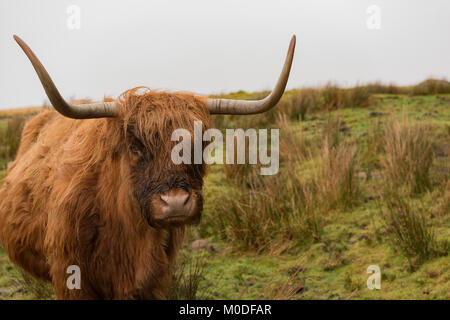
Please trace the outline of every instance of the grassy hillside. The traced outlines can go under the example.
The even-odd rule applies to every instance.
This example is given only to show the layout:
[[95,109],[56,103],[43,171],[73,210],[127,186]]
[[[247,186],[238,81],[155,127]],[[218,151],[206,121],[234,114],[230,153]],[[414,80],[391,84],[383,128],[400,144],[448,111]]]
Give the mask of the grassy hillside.
[[[174,284],[170,291],[171,298],[227,299],[450,299],[450,259],[448,255],[450,234],[450,98],[448,83],[425,82],[416,86],[400,88],[378,84],[350,89],[343,89],[331,86],[319,89],[290,90],[275,109],[267,114],[247,117],[217,116],[214,122],[218,128],[280,128],[280,170],[276,176],[259,176],[259,167],[243,165],[213,165],[205,182],[205,207],[201,224],[190,228],[174,277]],[[51,288],[23,276],[0,248],[0,299],[28,298],[52,298]],[[381,290],[369,290],[366,285],[369,265],[378,265],[381,271]],[[239,92],[226,96],[236,98],[257,98],[265,94]],[[15,146],[5,145],[4,165],[11,159]],[[13,124],[4,120],[3,135]]]

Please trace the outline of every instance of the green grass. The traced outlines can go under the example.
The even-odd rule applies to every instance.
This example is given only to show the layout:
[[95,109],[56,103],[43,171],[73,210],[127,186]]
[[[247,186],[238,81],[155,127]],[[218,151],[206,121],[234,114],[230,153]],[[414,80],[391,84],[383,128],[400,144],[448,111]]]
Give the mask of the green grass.
[[[420,204],[426,214],[426,225],[433,229],[436,242],[441,243],[450,240],[450,214],[441,208],[449,205],[443,203],[445,183],[450,179],[449,153],[450,145],[450,94],[416,96],[401,94],[372,94],[368,107],[344,108],[330,111],[308,110],[303,121],[289,119],[289,131],[302,132],[307,145],[318,151],[322,142],[323,130],[330,117],[339,118],[339,135],[342,140],[356,145],[360,171],[365,174],[358,176],[360,194],[352,206],[337,206],[321,212],[321,222],[320,237],[305,243],[288,246],[285,250],[267,252],[247,249],[222,236],[217,223],[217,213],[231,205],[228,199],[239,197],[242,191],[224,172],[224,166],[212,165],[204,187],[205,203],[202,222],[199,226],[190,228],[182,254],[186,261],[201,261],[201,273],[198,277],[197,298],[216,299],[261,299],[280,298],[303,299],[450,299],[450,258],[448,254],[431,256],[411,270],[408,259],[399,247],[392,244],[390,231],[386,226],[382,211],[387,206],[379,197],[384,181],[379,160],[383,155],[376,132],[377,122],[382,127],[390,117],[401,117],[404,113],[409,119],[431,126],[433,150],[440,156],[435,156],[430,169],[430,189],[412,196],[411,201]],[[14,265],[10,263],[4,251],[0,249],[0,299],[32,299],[36,297]],[[313,178],[320,165],[320,154],[315,152],[312,157],[289,168],[293,174],[306,181]],[[369,275],[365,272],[370,265],[378,265],[381,270],[381,290],[369,290],[365,284]],[[189,242],[204,237],[216,247],[216,252],[191,252],[188,248]],[[235,98],[252,98],[262,96],[258,93],[237,92],[229,96]],[[220,127],[232,127],[231,123],[238,120],[232,117],[218,119]],[[264,124],[268,119],[252,118],[244,128]],[[280,172],[287,170],[290,160],[281,164]],[[382,113],[376,117],[368,117],[371,112]],[[296,94],[295,90],[287,93],[287,97]],[[282,139],[284,128],[279,132]],[[382,130],[377,133],[383,138]]]

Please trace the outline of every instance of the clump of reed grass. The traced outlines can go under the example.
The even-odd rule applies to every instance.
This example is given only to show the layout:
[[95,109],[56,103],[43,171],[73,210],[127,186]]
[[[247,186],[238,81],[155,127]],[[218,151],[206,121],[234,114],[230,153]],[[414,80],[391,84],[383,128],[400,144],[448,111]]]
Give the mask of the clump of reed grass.
[[304,121],[306,118],[306,114],[316,108],[318,104],[318,98],[317,90],[306,88],[308,89],[301,89],[292,94],[285,104],[280,108],[282,112],[287,113],[292,120],[299,120]]
[[322,138],[321,136],[322,141],[327,143],[326,144],[327,148],[332,148],[337,146],[342,140],[343,139],[342,134],[340,129],[342,125],[342,121],[341,121],[340,117],[329,114],[326,121],[323,126],[322,131]]
[[356,86],[352,88],[341,88],[336,85],[331,84],[327,84],[324,88],[320,90],[321,95],[322,99],[321,100],[323,104],[321,109],[328,110],[334,110],[343,108],[360,107],[367,107],[370,103],[370,97],[371,93],[369,89],[365,86]]
[[280,157],[281,161],[302,161],[306,159],[310,155],[310,151],[311,147],[310,142],[305,136],[303,132],[302,127],[295,127],[291,126],[288,118],[286,114],[279,113],[277,118],[276,123],[279,129],[280,129],[279,146]]
[[415,270],[418,266],[424,262],[437,256],[448,255],[448,241],[440,242],[436,241],[435,230],[429,223],[430,220],[425,209],[413,204],[411,200],[395,192],[389,191],[382,194],[382,199],[386,206],[382,213],[385,223],[385,227],[395,249],[399,250],[409,261],[410,270]]
[[316,188],[320,196],[320,200],[328,204],[329,208],[341,207],[346,208],[352,207],[358,200],[361,193],[358,180],[356,174],[358,166],[358,162],[356,156],[356,146],[346,143],[340,143],[334,146],[329,141],[326,137],[321,156],[321,169],[315,179]]
[[371,94],[369,89],[365,86],[355,86],[355,87],[345,90],[345,103],[344,107],[348,108],[355,107],[363,108],[368,106],[370,103],[370,96]]
[[392,119],[385,125],[384,148],[385,152],[382,163],[386,183],[392,186],[392,188],[405,187],[409,187],[413,193],[419,193],[427,190],[430,186],[430,170],[434,156],[433,152],[431,130],[427,125],[409,122],[405,115],[400,119]]
[[192,258],[188,258],[184,257],[181,261],[176,264],[172,273],[172,277],[170,285],[168,290],[167,297],[170,300],[195,300],[201,298],[197,296],[200,282],[203,278],[204,268],[204,263],[201,257]]
[[281,177],[275,176],[262,177],[259,184],[253,184],[247,189],[241,190],[241,196],[237,198],[227,199],[219,210],[217,217],[213,223],[217,224],[215,229],[220,231],[223,238],[228,240],[236,247],[256,251],[272,251],[281,252],[295,245],[319,238],[321,225],[320,218],[317,213],[318,209],[315,200],[314,186],[303,183],[296,175],[286,174]]

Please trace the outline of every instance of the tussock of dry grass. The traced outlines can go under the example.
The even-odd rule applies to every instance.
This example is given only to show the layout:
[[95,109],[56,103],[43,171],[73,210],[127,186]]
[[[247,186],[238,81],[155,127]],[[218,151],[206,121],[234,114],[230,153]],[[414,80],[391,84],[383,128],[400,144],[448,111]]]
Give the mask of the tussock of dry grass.
[[197,296],[200,281],[202,280],[202,276],[204,269],[204,261],[199,257],[195,258],[189,259],[183,259],[175,265],[172,275],[171,283],[167,294],[167,298],[171,300],[193,300],[200,299],[202,298]]
[[384,143],[385,155],[382,161],[386,183],[394,188],[406,186],[414,193],[419,193],[424,191],[430,187],[430,177],[429,173],[433,160],[432,138],[430,128],[425,125],[417,123],[410,123],[404,115],[401,120],[395,119],[391,119],[386,125]]
[[386,208],[383,212],[383,217],[385,221],[385,227],[395,248],[405,255],[409,262],[410,268],[413,270],[425,261],[437,256],[448,254],[448,242],[440,243],[436,240],[434,228],[429,223],[430,219],[427,213],[423,208],[419,207],[407,198],[395,193],[390,192],[383,195],[382,200],[386,203]]
[[310,143],[306,138],[303,132],[301,127],[297,128],[292,127],[290,124],[286,114],[282,114],[280,113],[277,118],[276,124],[281,131],[282,129],[282,133],[279,138],[279,145],[280,159],[287,162],[294,161],[302,161],[311,156],[311,147]]
[[232,164],[228,164],[224,166],[224,173],[226,178],[231,181],[238,185],[248,185],[252,183],[257,177],[259,172],[259,166],[249,164],[249,138],[245,136],[245,160],[243,164],[238,164],[237,139],[235,136],[234,141],[234,159]]
[[314,187],[303,183],[298,180],[294,181],[284,178],[266,178],[263,187],[251,186],[248,190],[244,190],[238,199],[229,199],[219,211],[216,218],[217,230],[221,230],[222,237],[229,240],[238,248],[245,248],[255,251],[268,251],[280,253],[299,242],[320,238],[320,225],[315,198]]
[[360,193],[359,184],[356,175],[357,167],[356,146],[345,143],[341,143],[334,147],[326,140],[322,152],[322,164],[320,173],[316,180],[316,184],[321,200],[327,202],[330,208],[342,207],[347,208],[352,207],[358,200]]
[[300,120],[304,121],[306,118],[306,114],[311,111],[318,107],[320,98],[319,91],[312,89],[302,89],[295,92],[291,95],[289,99],[285,99],[281,101],[278,107],[279,112],[287,115],[290,120]]
[[321,90],[321,101],[323,105],[321,109],[330,110],[334,110],[343,108],[356,107],[367,107],[370,102],[370,92],[367,87],[363,86],[357,86],[353,88],[348,89],[344,89],[332,84],[329,84],[322,89]]
[[340,130],[342,123],[341,119],[337,116],[334,116],[328,115],[327,120],[323,125],[322,130],[322,142],[325,143],[327,148],[332,148],[337,146],[341,142],[343,138],[341,133]]

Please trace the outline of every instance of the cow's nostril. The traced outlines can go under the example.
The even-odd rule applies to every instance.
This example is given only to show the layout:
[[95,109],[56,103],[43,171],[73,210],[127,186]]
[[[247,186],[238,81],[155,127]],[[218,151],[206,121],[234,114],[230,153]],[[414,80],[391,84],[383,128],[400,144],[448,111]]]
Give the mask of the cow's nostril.
[[160,200],[161,198],[162,203],[164,206],[168,206],[169,204],[168,202],[169,200],[167,195],[160,195]]
[[187,193],[186,198],[185,196],[184,206],[188,205],[188,204],[190,201],[191,197],[190,193]]

